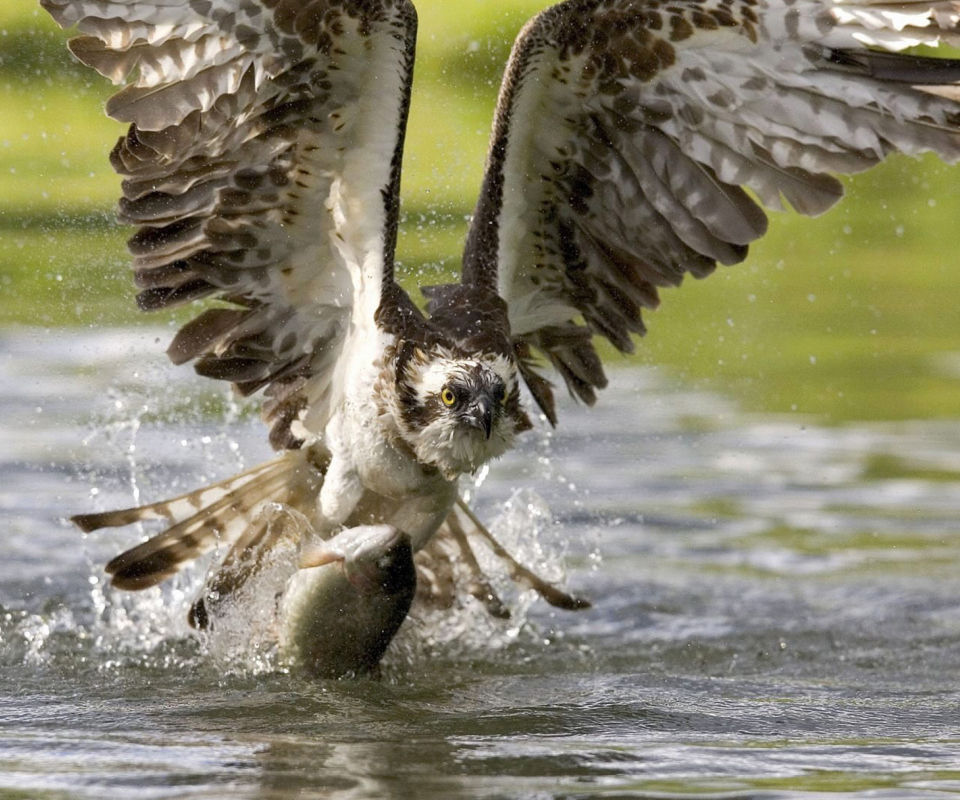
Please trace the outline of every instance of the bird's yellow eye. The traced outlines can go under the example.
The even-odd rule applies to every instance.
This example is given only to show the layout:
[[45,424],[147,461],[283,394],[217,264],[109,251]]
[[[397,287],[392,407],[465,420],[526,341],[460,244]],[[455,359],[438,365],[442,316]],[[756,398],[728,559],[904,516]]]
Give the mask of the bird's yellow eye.
[[509,398],[509,393],[504,389],[500,398],[501,405],[506,406]]
[[441,400],[448,408],[454,405],[456,401],[456,396],[453,391],[448,388],[444,388],[441,393]]

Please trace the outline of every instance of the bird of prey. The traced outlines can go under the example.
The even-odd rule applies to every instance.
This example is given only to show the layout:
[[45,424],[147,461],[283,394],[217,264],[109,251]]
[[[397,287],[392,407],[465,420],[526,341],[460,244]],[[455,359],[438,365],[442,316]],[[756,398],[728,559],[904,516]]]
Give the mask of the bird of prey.
[[[278,535],[302,537],[304,570],[344,560],[349,581],[379,599],[394,597],[351,663],[362,670],[377,660],[409,608],[416,556],[421,582],[438,584],[443,560],[465,565],[473,591],[502,613],[470,546],[483,537],[519,578],[562,607],[583,606],[510,559],[458,496],[458,478],[506,452],[530,425],[530,407],[557,424],[552,382],[541,372],[551,367],[575,397],[592,405],[607,381],[593,340],[599,336],[628,353],[661,289],[741,261],[768,225],[763,207],[818,216],[842,197],[837,175],[861,172],[895,152],[960,159],[960,61],[903,53],[915,45],[957,44],[960,7],[952,0],[568,0],[542,11],[521,30],[504,73],[481,190],[467,236],[459,283],[425,288],[426,311],[403,290],[394,276],[403,147],[413,77],[417,20],[411,0],[40,0],[61,26],[80,29],[69,45],[77,58],[123,87],[106,105],[108,115],[131,126],[112,151],[111,164],[124,177],[119,218],[139,229],[130,241],[140,308],[154,310],[209,299],[168,346],[171,361],[265,399],[261,410],[278,457],[231,479],[167,502],[74,518],[85,531],[158,518],[168,528],[107,564],[114,586],[134,590],[155,585],[215,546],[224,554],[190,615],[197,626],[211,625],[218,601],[249,579]],[[309,523],[304,532],[279,534],[262,516],[275,503],[294,509]],[[300,607],[318,606],[314,628],[337,624],[328,591],[303,590]]]

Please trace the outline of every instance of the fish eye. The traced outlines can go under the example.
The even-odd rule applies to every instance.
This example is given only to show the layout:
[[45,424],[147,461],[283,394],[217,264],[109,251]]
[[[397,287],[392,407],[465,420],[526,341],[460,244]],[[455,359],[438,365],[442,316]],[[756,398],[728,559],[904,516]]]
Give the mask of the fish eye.
[[451,407],[455,404],[457,399],[455,393],[450,388],[446,387],[441,391],[441,399],[445,406]]

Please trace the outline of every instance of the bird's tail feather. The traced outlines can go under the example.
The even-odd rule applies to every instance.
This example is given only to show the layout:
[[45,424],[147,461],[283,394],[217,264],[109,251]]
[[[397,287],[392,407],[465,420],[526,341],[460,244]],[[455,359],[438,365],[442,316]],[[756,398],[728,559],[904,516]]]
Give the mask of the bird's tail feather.
[[276,458],[224,481],[170,500],[129,509],[73,517],[72,521],[85,531],[124,526],[140,521],[165,520],[170,526],[154,537],[122,553],[107,564],[106,571],[112,578],[112,585],[123,590],[139,590],[151,587],[173,576],[186,564],[218,546],[232,547],[254,545],[259,541],[258,525],[252,524],[267,503],[280,503],[299,509],[308,508],[317,498],[328,461],[327,454],[312,448],[285,452]]

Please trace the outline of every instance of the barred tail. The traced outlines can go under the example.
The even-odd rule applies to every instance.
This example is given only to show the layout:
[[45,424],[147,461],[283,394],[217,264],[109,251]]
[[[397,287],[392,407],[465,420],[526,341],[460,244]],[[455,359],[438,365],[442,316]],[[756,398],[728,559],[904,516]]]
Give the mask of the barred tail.
[[146,520],[165,520],[170,526],[161,533],[115,557],[106,566],[106,571],[112,578],[112,585],[120,589],[133,591],[149,588],[176,574],[184,565],[218,546],[235,546],[260,539],[250,532],[251,524],[267,503],[280,503],[307,510],[316,501],[329,458],[327,454],[312,448],[285,452],[274,459],[224,481],[173,499],[135,508],[72,517],[72,521],[85,532],[108,527],[119,527]]

